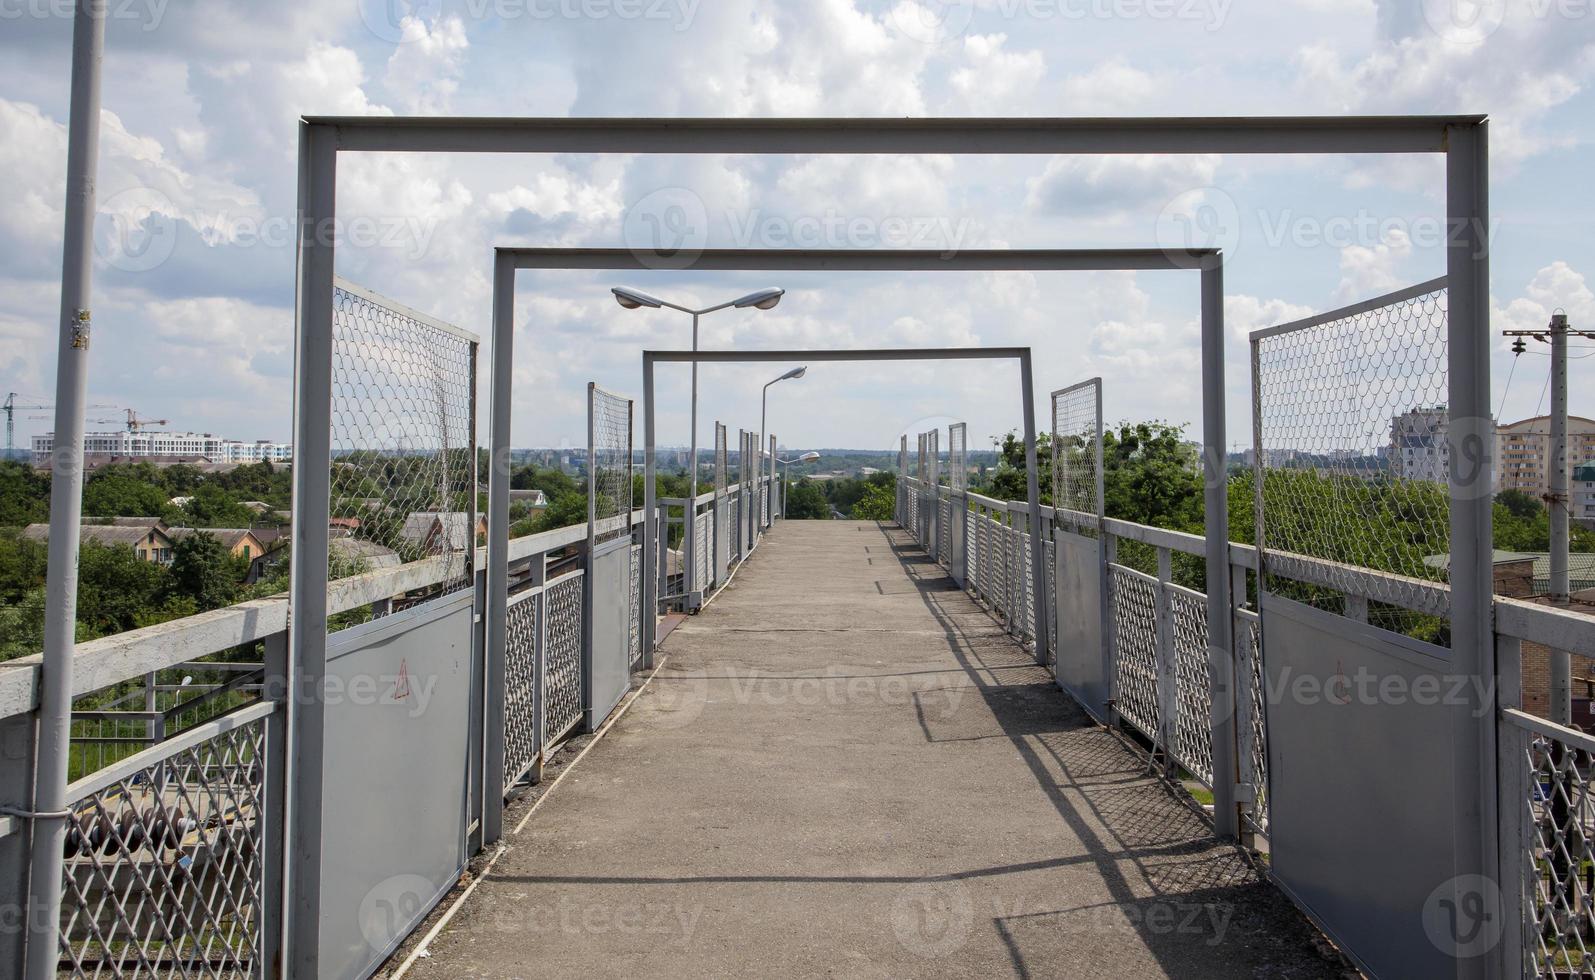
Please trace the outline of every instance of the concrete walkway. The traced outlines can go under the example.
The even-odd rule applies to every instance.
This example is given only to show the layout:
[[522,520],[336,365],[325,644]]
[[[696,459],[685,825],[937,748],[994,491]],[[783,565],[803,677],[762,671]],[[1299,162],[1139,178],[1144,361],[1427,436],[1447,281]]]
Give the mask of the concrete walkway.
[[1259,879],[1239,851],[1213,843],[1201,819],[1112,734],[1092,726],[1043,670],[901,533],[866,522],[790,522],[777,527],[724,593],[667,638],[665,666],[631,709],[544,802],[411,975],[422,977],[1317,977],[1342,975],[1342,968],[1284,897]]

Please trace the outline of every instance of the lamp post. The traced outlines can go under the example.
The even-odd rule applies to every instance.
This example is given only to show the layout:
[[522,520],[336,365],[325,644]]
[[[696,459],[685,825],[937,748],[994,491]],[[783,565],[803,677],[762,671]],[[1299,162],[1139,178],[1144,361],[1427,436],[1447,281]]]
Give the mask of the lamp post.
[[[819,459],[821,454],[816,451],[808,451],[793,459],[777,459],[776,462],[784,466],[788,466],[793,463],[806,462]],[[789,469],[782,471],[781,484],[781,513],[785,519],[785,501],[787,494],[787,486],[789,479]]]
[[[761,289],[731,301],[697,309],[676,304],[629,287],[617,286],[611,290],[620,306],[629,310],[641,308],[666,308],[689,314],[692,318],[692,352],[698,352],[699,322],[701,316],[728,308],[770,310],[780,302],[785,290],[775,287]],[[685,579],[689,584],[687,591],[691,594],[695,567],[695,543],[694,526],[698,482],[697,435],[698,383],[698,364],[694,360],[691,371],[691,434],[689,444],[689,496],[684,515],[684,541]]]
[[[766,426],[768,389],[773,385],[786,380],[795,380],[803,378],[806,374],[806,365],[791,370],[764,385],[761,397],[761,422],[760,437],[761,477],[762,475],[762,455],[764,451]],[[775,468],[776,464],[775,453],[771,450],[770,479],[773,484],[776,478]],[[762,522],[765,515],[761,515]],[[768,527],[769,523],[763,525]]]

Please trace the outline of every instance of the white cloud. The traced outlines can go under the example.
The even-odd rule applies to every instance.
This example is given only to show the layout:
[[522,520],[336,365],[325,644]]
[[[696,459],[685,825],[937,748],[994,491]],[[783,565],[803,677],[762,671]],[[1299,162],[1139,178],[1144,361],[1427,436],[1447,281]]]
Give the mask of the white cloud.
[[414,16],[405,16],[401,23],[402,39],[387,62],[385,87],[406,114],[439,115],[447,113],[458,88],[469,43],[462,20],[455,14],[428,23]]
[[951,106],[952,110],[990,115],[1001,114],[1029,104],[1031,95],[1045,74],[1046,66],[1043,54],[1035,49],[1019,52],[1006,50],[1008,36],[1004,34],[967,36],[963,45],[963,65],[952,72],[949,81],[955,95]]

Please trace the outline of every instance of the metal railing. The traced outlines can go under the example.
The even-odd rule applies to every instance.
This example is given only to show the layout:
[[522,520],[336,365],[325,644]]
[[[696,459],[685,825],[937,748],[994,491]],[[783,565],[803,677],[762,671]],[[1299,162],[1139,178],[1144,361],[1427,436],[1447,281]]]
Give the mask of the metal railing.
[[[1481,928],[1474,953],[1497,953],[1521,977],[1595,976],[1595,750],[1595,737],[1520,711],[1521,647],[1529,643],[1595,657],[1595,622],[1574,612],[1497,596],[1495,610],[1500,685],[1498,848],[1500,895],[1464,893],[1457,899],[1461,932],[1471,935],[1469,917],[1478,915]],[[1107,566],[1107,619],[1103,633],[1113,667],[1113,717],[1143,738],[1153,758],[1163,757],[1166,775],[1211,788],[1214,782],[1212,661],[1206,595],[1178,582],[1181,561],[1188,579],[1206,546],[1203,537],[1077,512],[1043,507],[1044,527],[1100,536]],[[1021,639],[1032,638],[1033,607],[1024,593],[1025,504],[927,486],[911,477],[900,480],[899,523],[921,543],[935,538],[924,526],[927,497],[938,499],[938,522],[963,536],[961,573],[971,595]],[[1257,552],[1251,544],[1232,543],[1229,552],[1235,644],[1234,669],[1235,774],[1245,840],[1270,836],[1272,780],[1269,764],[1269,714],[1290,707],[1270,701],[1261,618],[1247,597],[1256,582]],[[1340,595],[1347,620],[1365,623],[1361,610],[1400,591],[1407,611],[1440,616],[1448,607],[1445,584],[1406,579],[1393,588],[1390,574],[1288,552],[1271,556],[1272,574]],[[1137,568],[1120,561],[1125,542],[1134,542]],[[1050,617],[1057,617],[1058,602],[1046,601]],[[1507,928],[1486,928],[1490,922],[1517,924]]]
[[[286,811],[287,597],[248,602],[78,645],[74,695],[91,706],[75,714],[75,755],[84,774],[69,786],[70,834],[61,865],[65,895],[60,924],[61,974],[88,977],[256,977],[280,948]],[[501,724],[485,725],[485,738],[502,740],[505,787],[537,776],[544,758],[584,718],[582,659],[586,524],[511,540],[511,587],[503,664],[504,710]],[[407,593],[429,594],[457,572],[459,562],[441,556],[334,580],[328,588],[328,615],[369,614],[373,605],[389,607]],[[14,659],[0,668],[0,727],[28,723],[33,709],[40,657]],[[642,513],[601,521],[601,532],[631,534],[628,589],[634,614],[627,639],[631,664],[641,665]],[[0,815],[0,864],[27,853],[26,819]],[[32,759],[8,755],[0,760],[0,786],[29,786]],[[149,689],[155,711],[142,708],[150,680],[209,669],[223,679],[205,684],[160,683]],[[15,930],[0,941],[0,963],[17,953]],[[471,802],[477,824],[484,799]]]

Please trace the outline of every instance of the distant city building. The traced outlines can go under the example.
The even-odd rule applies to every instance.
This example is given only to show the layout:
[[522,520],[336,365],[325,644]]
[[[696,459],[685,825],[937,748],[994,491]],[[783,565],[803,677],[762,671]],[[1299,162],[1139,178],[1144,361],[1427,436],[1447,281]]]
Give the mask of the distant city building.
[[1418,408],[1392,418],[1389,461],[1393,474],[1401,479],[1447,483],[1449,474],[1448,411],[1445,406],[1430,408]]
[[[84,452],[89,455],[123,457],[132,459],[170,457],[202,458],[210,463],[233,464],[268,462],[292,462],[292,444],[271,442],[267,440],[247,441],[228,439],[206,433],[150,431],[86,432],[84,439]],[[41,465],[47,462],[54,448],[54,434],[32,436],[32,451],[35,464]]]
[[[1546,492],[1549,480],[1549,444],[1550,416],[1544,415],[1497,427],[1496,432],[1495,490],[1517,490],[1539,498]],[[1568,464],[1571,469],[1595,462],[1595,420],[1571,415],[1568,422]],[[1575,517],[1588,516],[1576,506],[1572,512]]]
[[1574,468],[1570,485],[1571,499],[1571,515],[1573,519],[1595,525],[1595,464],[1584,464]]

